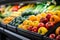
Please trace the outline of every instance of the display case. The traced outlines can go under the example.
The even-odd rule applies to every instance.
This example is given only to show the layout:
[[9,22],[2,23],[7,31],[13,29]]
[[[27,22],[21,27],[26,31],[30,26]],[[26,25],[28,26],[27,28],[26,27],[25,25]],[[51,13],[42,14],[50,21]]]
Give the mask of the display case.
[[[22,37],[23,40],[27,40],[27,39],[23,39],[25,36],[26,38],[29,38],[30,40],[55,40],[55,38],[49,38],[49,35],[53,33],[56,33],[54,32],[57,29],[57,27],[59,27],[60,26],[60,20],[59,20],[59,17],[58,18],[59,14],[56,15],[56,14],[53,14],[56,10],[58,14],[60,11],[57,11],[57,10],[60,10],[60,6],[58,4],[60,3],[57,2],[57,4],[55,4],[56,3],[51,1],[51,0],[48,1],[47,0],[30,0],[28,1],[28,0],[24,0],[22,1],[22,0],[13,0],[11,1],[11,0],[7,0],[5,1],[4,0],[0,2],[1,5],[4,5],[5,7],[1,7],[4,8],[3,11],[1,13],[3,13],[3,16],[0,17],[2,18],[2,22],[0,22],[0,26],[3,28],[3,34],[5,34],[6,36],[9,36],[9,38],[11,37],[16,40],[18,39],[19,40],[19,38],[21,38],[21,35],[24,36],[24,37]],[[44,22],[42,24],[43,25],[43,30],[42,29],[39,29],[39,31],[36,32],[37,28],[36,28],[36,25],[38,25],[39,24],[39,22],[41,23],[41,22]],[[34,24],[33,25],[35,28],[32,27],[33,30],[32,31],[31,30],[27,28],[28,25],[31,26],[33,22],[36,23],[36,25]],[[40,21],[39,21],[40,20],[39,17],[44,18]],[[29,18],[31,15],[34,15],[30,19]],[[51,19],[49,19],[50,16],[52,15],[52,18]],[[47,16],[49,14],[48,18],[44,16]],[[36,15],[40,14],[38,17]],[[24,26],[20,27],[21,26],[21,24]],[[36,20],[38,18],[38,21]],[[43,30],[46,30],[43,32]],[[57,22],[55,21],[58,20]],[[31,20],[33,20],[32,22]],[[42,30],[42,32],[40,30]],[[43,36],[42,34],[44,34]],[[27,21],[24,21],[27,20]],[[40,26],[41,24],[39,25]],[[52,7],[50,8],[50,7]],[[8,9],[8,8],[10,8]],[[5,10],[5,9],[7,9]],[[5,12],[5,14],[4,13]],[[51,13],[51,15],[50,14]],[[54,17],[54,16],[56,16]],[[56,20],[55,19],[56,18]],[[42,21],[42,20],[44,20]],[[47,21],[49,21],[47,22]],[[50,22],[50,21],[52,21]],[[24,23],[24,22],[26,22]],[[30,22],[28,23],[28,22]],[[29,24],[29,23],[31,23]],[[44,26],[46,26],[44,27]],[[49,26],[49,28],[48,27]],[[52,27],[50,28],[50,27]],[[45,32],[45,34],[44,33]],[[3,3],[4,2],[4,3]],[[14,10],[13,10],[14,9]],[[52,11],[51,10],[52,10]],[[51,11],[51,12],[50,11]],[[22,13],[22,14],[21,14]],[[6,14],[6,15],[5,15]],[[35,16],[36,16],[36,17]],[[41,17],[42,16],[42,17]],[[37,17],[37,18],[36,18]],[[35,18],[36,18],[36,19]],[[47,19],[46,19],[47,18]],[[53,18],[54,18],[54,19]],[[34,19],[34,20],[33,19]],[[46,20],[45,20],[46,19]],[[7,21],[6,21],[7,20]],[[11,21],[10,21],[11,20]],[[9,21],[9,22],[8,21]],[[35,22],[34,21],[35,21]],[[55,22],[56,22],[56,23]],[[49,24],[49,25],[48,25]],[[26,29],[27,28],[27,29]],[[36,30],[35,29],[36,29]],[[40,32],[41,32],[41,33]],[[43,33],[42,33],[43,32]],[[14,36],[13,36],[14,35]],[[13,37],[14,37],[14,38]],[[16,39],[15,38],[16,38]]]

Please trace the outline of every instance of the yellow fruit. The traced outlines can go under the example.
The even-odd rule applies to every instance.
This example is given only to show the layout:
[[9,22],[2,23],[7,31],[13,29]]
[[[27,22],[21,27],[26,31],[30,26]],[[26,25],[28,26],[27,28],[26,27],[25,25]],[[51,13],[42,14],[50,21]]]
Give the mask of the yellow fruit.
[[28,25],[31,26],[33,26],[35,24],[31,21],[29,21]]
[[26,20],[22,23],[25,25],[27,25],[29,21],[30,20]]
[[43,17],[46,17],[47,14],[45,13],[41,13],[42,18]]
[[25,20],[23,23],[23,25],[26,25],[33,26],[33,22],[30,20]]
[[29,25],[24,25],[23,24],[22,29],[27,30],[28,26]]
[[41,27],[38,29],[38,33],[42,35],[45,35],[48,31],[45,27]]
[[28,19],[32,21],[36,21],[36,16],[35,15],[31,15],[31,17],[30,15]]
[[22,28],[23,25],[21,23],[19,26],[18,24],[18,28]]
[[8,17],[4,18],[2,22],[5,24],[7,24],[11,22],[14,18],[15,17]]
[[39,23],[38,21],[34,21],[33,24],[34,22],[34,27],[37,27]]
[[52,11],[49,11],[45,13],[50,14],[54,15],[56,13]]
[[33,7],[35,5],[33,4],[28,4],[28,5],[23,7],[18,10],[18,12],[22,12],[28,9],[29,8]]
[[26,30],[27,30],[28,26],[29,25],[25,25],[21,24],[17,26],[19,27],[17,28],[20,28]]
[[60,18],[60,11],[55,11],[55,15],[59,16]]
[[39,21],[40,21],[41,17],[42,18],[41,14],[37,14],[39,15],[36,15],[36,20]]

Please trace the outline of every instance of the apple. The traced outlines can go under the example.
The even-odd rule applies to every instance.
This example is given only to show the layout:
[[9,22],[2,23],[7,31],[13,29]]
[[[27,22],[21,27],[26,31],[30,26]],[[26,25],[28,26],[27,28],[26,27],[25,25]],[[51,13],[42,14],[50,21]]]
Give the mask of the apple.
[[47,22],[45,25],[46,28],[49,29],[53,27],[54,27],[54,23],[52,22]]
[[56,38],[56,40],[60,40],[60,36],[59,34]]
[[47,14],[46,18],[47,18],[49,21],[52,15],[51,14]]
[[37,32],[38,30],[38,28],[37,27],[33,27],[32,30],[32,32]]
[[56,35],[54,34],[50,34],[49,37],[50,38],[54,39]]
[[41,18],[40,21],[41,22],[45,23],[44,24],[48,22],[48,19],[46,18]]
[[42,22],[38,24],[38,28],[39,28],[43,26],[44,26],[44,22],[43,24]]
[[55,34],[56,32],[56,35],[60,35],[60,25],[56,30]]
[[32,31],[32,28],[34,27],[30,26],[27,28],[27,30]]

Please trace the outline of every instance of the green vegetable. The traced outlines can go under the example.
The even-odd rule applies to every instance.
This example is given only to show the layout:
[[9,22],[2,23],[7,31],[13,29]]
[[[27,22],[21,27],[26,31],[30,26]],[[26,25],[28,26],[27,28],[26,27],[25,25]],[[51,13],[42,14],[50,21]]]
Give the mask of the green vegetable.
[[50,4],[51,3],[47,3],[40,11],[41,12],[45,12],[47,8]]
[[45,6],[41,4],[40,5],[36,5],[38,6],[31,12],[35,13],[39,13],[39,11]]

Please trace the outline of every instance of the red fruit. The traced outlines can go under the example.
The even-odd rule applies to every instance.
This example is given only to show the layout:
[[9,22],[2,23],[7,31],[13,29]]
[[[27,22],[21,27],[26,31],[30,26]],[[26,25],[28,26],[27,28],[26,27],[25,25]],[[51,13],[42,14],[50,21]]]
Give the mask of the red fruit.
[[32,31],[32,28],[34,27],[30,26],[28,28],[29,31]]
[[33,27],[32,30],[32,32],[37,32],[38,30],[38,28],[37,27]]
[[46,28],[49,29],[53,27],[54,27],[54,23],[52,22],[47,22],[45,25]]
[[38,28],[43,27],[44,27],[44,22],[43,24],[42,22],[38,24]]
[[48,22],[48,19],[46,18],[42,18],[41,17],[40,22],[44,23],[44,24]]
[[12,7],[12,11],[17,11],[19,8],[20,7],[16,5]]
[[56,38],[56,40],[60,40],[60,36],[59,34]]
[[47,14],[46,18],[47,18],[49,21],[52,15],[51,14]]
[[50,38],[54,39],[56,35],[54,34],[50,34],[49,37]]

